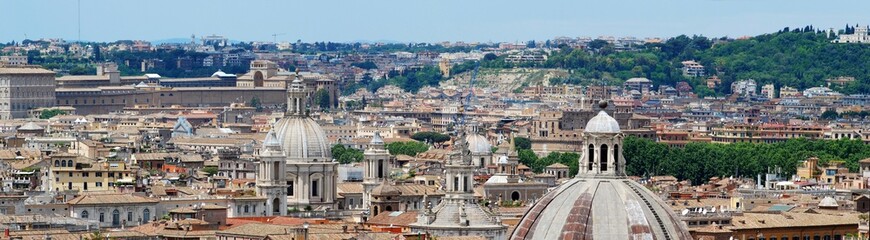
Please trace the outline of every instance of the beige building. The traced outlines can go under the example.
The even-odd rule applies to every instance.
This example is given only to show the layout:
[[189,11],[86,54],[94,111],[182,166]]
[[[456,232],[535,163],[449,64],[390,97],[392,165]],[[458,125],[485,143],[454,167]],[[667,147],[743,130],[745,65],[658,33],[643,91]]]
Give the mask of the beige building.
[[28,56],[13,55],[11,56],[0,56],[0,64],[11,65],[24,65],[28,64]]
[[135,184],[135,174],[134,167],[128,166],[122,161],[108,161],[98,162],[74,154],[60,153],[55,153],[50,156],[49,178],[45,186],[47,191],[56,191],[71,190],[83,192],[90,191],[103,191],[116,190],[122,186]]
[[330,105],[333,107],[338,105],[338,90],[334,80],[330,80],[319,74],[301,74],[298,72],[289,72],[279,68],[276,63],[266,60],[256,60],[251,62],[249,72],[239,77],[236,82],[238,88],[275,88],[286,89],[294,79],[301,79],[306,91],[306,97],[313,108],[317,108],[314,100],[316,92],[323,90],[329,95]]
[[99,227],[120,227],[124,226],[128,227],[135,226],[155,220],[160,217],[155,214],[156,206],[159,201],[155,199],[141,197],[129,194],[86,194],[77,197],[67,202],[70,217],[88,220],[95,220],[99,222]]
[[55,101],[55,86],[54,79],[55,73],[40,67],[27,65],[15,66],[6,66],[0,65],[0,119],[22,118],[27,117],[28,110],[36,108],[49,107],[53,106]]

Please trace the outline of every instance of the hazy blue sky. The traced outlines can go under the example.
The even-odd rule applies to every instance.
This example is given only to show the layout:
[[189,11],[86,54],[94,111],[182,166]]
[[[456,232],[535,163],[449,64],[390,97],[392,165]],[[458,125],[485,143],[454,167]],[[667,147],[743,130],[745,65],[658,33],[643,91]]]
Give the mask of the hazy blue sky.
[[[787,26],[792,27],[810,25],[823,28],[841,28],[847,23],[870,24],[870,0],[832,1],[784,0],[610,0],[585,1],[571,0],[554,1],[532,0],[519,1],[511,0],[486,1],[474,0],[321,0],[299,1],[259,0],[153,0],[81,0],[81,40],[110,41],[122,39],[158,40],[172,38],[187,38],[191,35],[220,34],[235,40],[272,40],[272,33],[279,33],[278,40],[328,41],[385,40],[422,42],[453,41],[523,41],[561,36],[600,36],[668,37],[683,34],[698,34],[715,37],[753,35],[772,32]],[[77,0],[0,0],[0,41],[23,40],[26,34],[28,38],[59,37],[71,40],[77,40]]]

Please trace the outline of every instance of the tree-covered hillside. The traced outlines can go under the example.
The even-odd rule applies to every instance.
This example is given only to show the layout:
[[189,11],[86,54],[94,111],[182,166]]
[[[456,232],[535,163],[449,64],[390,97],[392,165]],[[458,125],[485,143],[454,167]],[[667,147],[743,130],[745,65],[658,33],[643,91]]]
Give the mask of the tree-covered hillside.
[[[760,84],[774,83],[778,88],[785,85],[801,89],[823,85],[826,79],[841,76],[851,76],[858,80],[847,86],[834,88],[845,93],[870,93],[870,44],[854,44],[832,43],[825,32],[816,30],[811,27],[792,29],[786,28],[775,33],[737,40],[713,39],[701,36],[677,36],[661,43],[651,43],[636,47],[630,51],[619,51],[613,46],[603,41],[594,41],[585,49],[574,49],[564,46],[548,55],[547,61],[538,64],[532,63],[512,64],[504,62],[504,57],[493,57],[482,60],[481,66],[493,68],[528,67],[563,68],[572,70],[572,74],[566,79],[554,79],[555,83],[588,84],[617,84],[631,77],[647,77],[657,85],[672,85],[681,81],[688,81],[700,95],[729,94],[731,82],[743,79],[754,79]],[[710,75],[715,74],[723,81],[717,89],[706,89],[705,77],[687,78],[681,74],[682,61],[695,60],[704,65]],[[454,66],[454,72],[468,71],[471,63]]]

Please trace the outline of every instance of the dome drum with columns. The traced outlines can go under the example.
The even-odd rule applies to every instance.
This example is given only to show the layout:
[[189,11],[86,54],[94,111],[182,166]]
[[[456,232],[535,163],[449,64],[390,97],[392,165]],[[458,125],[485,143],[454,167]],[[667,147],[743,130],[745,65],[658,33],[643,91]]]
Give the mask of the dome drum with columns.
[[[268,201],[266,205],[275,210],[267,215],[282,215],[286,213],[288,206],[299,208],[307,206],[323,209],[335,209],[334,205],[336,197],[336,185],[338,177],[337,168],[338,164],[332,160],[330,145],[324,131],[314,120],[307,116],[307,94],[302,79],[296,78],[287,88],[287,111],[284,117],[275,124],[264,142],[264,150],[260,157],[261,163],[258,172],[258,195],[267,197]],[[276,199],[275,194],[281,194],[283,199]]]
[[[603,111],[589,121],[583,134],[584,151],[579,161],[580,169],[578,176],[546,194],[526,212],[511,235],[511,239],[691,239],[686,226],[662,200],[642,185],[625,177],[625,162],[622,152],[623,135],[616,120]],[[602,109],[606,108],[607,102],[599,103]]]

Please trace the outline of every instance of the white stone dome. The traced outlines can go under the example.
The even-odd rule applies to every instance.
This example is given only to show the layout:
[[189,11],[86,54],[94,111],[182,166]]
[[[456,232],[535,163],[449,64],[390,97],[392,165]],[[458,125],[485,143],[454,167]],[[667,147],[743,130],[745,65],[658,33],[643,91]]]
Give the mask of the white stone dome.
[[485,137],[478,134],[471,134],[466,136],[466,142],[467,140],[469,150],[473,153],[484,154],[488,154],[492,152],[492,146],[489,142]]
[[614,118],[610,116],[604,111],[600,111],[596,116],[589,120],[583,132],[592,133],[617,133],[621,132],[618,122]]
[[839,205],[836,200],[829,196],[826,196],[826,197],[822,199],[818,205],[820,207],[838,207]]
[[294,159],[324,161],[331,161],[332,159],[329,142],[323,129],[312,119],[307,117],[293,116],[289,116],[278,121],[273,127],[278,140],[288,159]]

